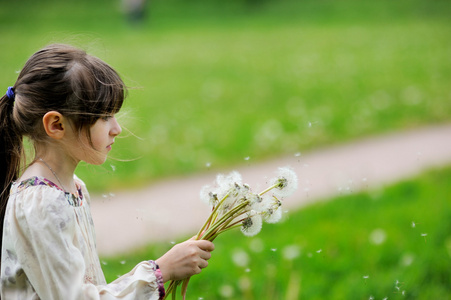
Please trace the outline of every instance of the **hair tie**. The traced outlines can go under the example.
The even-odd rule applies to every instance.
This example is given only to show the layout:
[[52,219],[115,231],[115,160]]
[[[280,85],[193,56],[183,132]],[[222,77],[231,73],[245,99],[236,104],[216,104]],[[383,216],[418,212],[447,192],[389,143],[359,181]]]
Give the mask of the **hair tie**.
[[15,96],[15,94],[12,86],[11,86],[9,87],[8,88],[6,94],[6,95],[10,100],[14,100]]

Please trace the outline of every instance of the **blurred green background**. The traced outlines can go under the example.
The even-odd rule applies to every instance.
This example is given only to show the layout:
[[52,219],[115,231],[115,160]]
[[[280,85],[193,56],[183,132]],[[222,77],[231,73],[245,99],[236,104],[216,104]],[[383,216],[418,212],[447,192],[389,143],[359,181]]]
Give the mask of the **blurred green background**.
[[450,1],[378,1],[371,3],[364,1],[294,1],[284,0],[182,1],[174,0],[148,1],[144,19],[132,22],[123,12],[121,2],[101,0],[57,1],[0,1],[1,81],[5,87],[13,84],[26,59],[38,49],[52,42],[72,43],[105,60],[118,70],[131,90],[121,118],[122,123],[128,130],[112,152],[114,158],[101,168],[81,166],[77,172],[96,191],[138,185],[176,174],[188,174],[206,169],[207,165],[214,169],[242,163],[246,156],[255,162],[285,154],[290,154],[377,133],[447,121],[451,113],[451,65],[450,54],[451,48]]
[[[17,73],[31,54],[49,43],[70,43],[98,56],[116,68],[130,88],[128,99],[119,117],[124,129],[123,138],[117,143],[108,162],[100,167],[81,165],[77,172],[95,193],[139,186],[168,177],[241,164],[249,156],[252,163],[386,132],[449,122],[451,118],[451,2],[418,0],[382,1],[332,0],[255,0],[205,1],[157,0],[148,2],[142,19],[125,15],[122,2],[102,0],[54,1],[0,1],[0,81],[5,89],[15,81]],[[257,239],[236,238],[233,234],[218,240],[215,258],[210,267],[190,284],[191,299],[366,299],[370,298],[450,299],[450,249],[451,233],[449,200],[450,170],[445,169],[427,174],[376,193],[354,195],[292,213],[287,221],[274,226],[266,226]],[[159,255],[170,245],[154,245],[122,257],[103,260],[106,277],[111,280],[140,260]],[[252,256],[250,266],[242,267],[228,263],[238,249]],[[286,260],[283,249],[291,245],[296,257]],[[374,234],[387,237],[382,244],[373,244],[370,237]],[[410,226],[413,221],[422,223],[424,232]]]

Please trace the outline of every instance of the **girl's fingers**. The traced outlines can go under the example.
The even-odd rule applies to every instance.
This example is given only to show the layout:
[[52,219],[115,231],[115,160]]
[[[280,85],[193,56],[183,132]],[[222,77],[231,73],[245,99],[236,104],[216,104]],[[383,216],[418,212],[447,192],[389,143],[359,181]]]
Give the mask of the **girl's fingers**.
[[211,257],[212,256],[210,252],[204,251],[203,250],[200,254],[200,258],[204,260],[209,260]]
[[209,241],[203,240],[199,240],[198,242],[197,240],[198,246],[199,248],[206,251],[210,252],[214,250],[214,248],[215,248],[213,243]]

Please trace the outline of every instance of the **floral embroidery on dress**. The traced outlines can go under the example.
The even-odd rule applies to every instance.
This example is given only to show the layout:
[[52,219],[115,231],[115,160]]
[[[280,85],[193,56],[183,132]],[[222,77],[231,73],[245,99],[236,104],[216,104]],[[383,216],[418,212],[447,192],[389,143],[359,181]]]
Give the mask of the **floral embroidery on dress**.
[[77,184],[76,183],[77,190],[76,194],[73,194],[65,191],[57,185],[51,181],[45,178],[34,176],[19,183],[19,184],[16,190],[21,191],[31,186],[37,186],[42,185],[50,187],[56,188],[61,191],[64,192],[65,196],[66,199],[71,206],[77,207],[82,206],[83,202],[83,196],[81,188],[82,187]]

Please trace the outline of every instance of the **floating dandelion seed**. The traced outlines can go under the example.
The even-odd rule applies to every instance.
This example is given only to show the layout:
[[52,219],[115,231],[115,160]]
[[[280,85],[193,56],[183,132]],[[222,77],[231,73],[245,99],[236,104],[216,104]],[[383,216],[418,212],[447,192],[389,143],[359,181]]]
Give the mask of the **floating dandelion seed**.
[[272,248],[270,249],[272,252],[276,252],[277,250],[277,248]]
[[415,222],[413,221],[412,220],[411,227],[413,228],[417,227],[416,226]]
[[105,261],[102,261],[103,266],[104,265],[106,265],[109,264]]
[[244,160],[249,161],[250,159],[250,157],[248,156],[244,158]]
[[422,233],[421,236],[424,237],[425,242],[426,244],[426,236],[429,234],[425,233]]
[[211,166],[211,164],[212,163],[208,162],[204,165],[208,168],[212,167]]
[[310,129],[314,124],[318,123],[318,121],[313,122],[309,121],[308,122],[307,124]]
[[298,152],[293,155],[296,157],[300,157],[301,156],[301,152]]
[[120,264],[124,265],[126,262],[127,261],[124,260],[120,261]]
[[116,166],[112,165],[110,165],[111,168],[113,172],[116,171]]
[[374,298],[375,297],[371,296],[370,295],[369,300],[374,300]]
[[322,252],[322,249],[320,249],[316,251],[318,254]]

